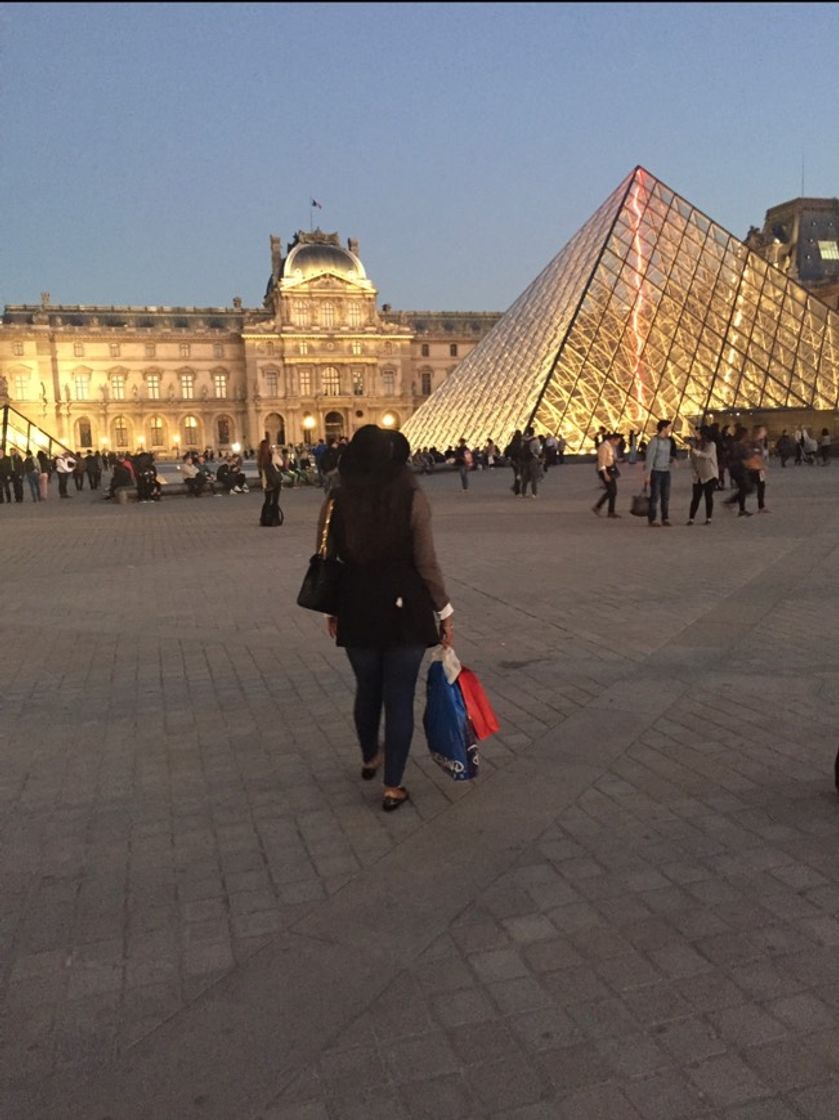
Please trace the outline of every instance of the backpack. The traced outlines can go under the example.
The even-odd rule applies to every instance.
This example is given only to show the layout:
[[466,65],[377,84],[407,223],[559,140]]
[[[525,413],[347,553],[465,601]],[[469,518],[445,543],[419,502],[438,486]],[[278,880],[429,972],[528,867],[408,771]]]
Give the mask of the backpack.
[[463,454],[463,464],[467,467],[471,467],[473,464],[473,457],[472,452],[468,449],[464,449]]

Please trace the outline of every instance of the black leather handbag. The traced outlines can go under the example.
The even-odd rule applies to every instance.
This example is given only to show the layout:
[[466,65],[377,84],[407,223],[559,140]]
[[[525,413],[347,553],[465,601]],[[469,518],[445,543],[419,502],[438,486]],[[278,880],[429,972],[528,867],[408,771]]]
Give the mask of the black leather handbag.
[[297,605],[327,615],[336,615],[338,611],[341,581],[344,565],[330,553],[329,531],[334,504],[331,500],[328,504],[318,551],[310,558],[309,566],[297,597]]

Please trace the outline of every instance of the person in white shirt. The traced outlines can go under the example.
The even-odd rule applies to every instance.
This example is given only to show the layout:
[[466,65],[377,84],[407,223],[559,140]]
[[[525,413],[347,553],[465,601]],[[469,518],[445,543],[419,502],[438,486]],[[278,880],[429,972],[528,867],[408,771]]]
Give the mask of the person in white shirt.
[[59,489],[59,496],[64,499],[72,497],[67,491],[68,481],[74,470],[76,465],[76,459],[71,455],[69,451],[65,451],[56,456],[55,466],[58,477]]
[[620,439],[619,433],[612,432],[607,434],[599,444],[597,454],[597,472],[604,486],[604,491],[599,500],[592,508],[593,512],[599,517],[602,506],[608,501],[608,518],[620,518],[620,515],[615,512],[615,506],[617,494],[617,486],[618,468],[615,461],[616,455],[616,449]]

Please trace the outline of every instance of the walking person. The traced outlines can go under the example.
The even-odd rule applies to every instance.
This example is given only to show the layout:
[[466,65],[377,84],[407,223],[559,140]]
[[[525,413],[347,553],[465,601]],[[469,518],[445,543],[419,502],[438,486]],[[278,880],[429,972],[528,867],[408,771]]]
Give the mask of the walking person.
[[24,482],[23,459],[16,447],[11,454],[11,474],[15,503],[22,503],[24,499]]
[[608,510],[607,517],[612,518],[617,518],[621,516],[615,512],[615,506],[617,494],[617,479],[619,475],[619,470],[616,463],[616,450],[621,438],[618,433],[609,433],[599,444],[597,454],[597,472],[604,486],[604,492],[598,501],[591,509],[599,517],[603,505],[608,501]]
[[731,510],[736,503],[739,508],[738,517],[749,517],[753,514],[746,509],[746,499],[753,489],[753,484],[751,473],[753,451],[749,439],[748,430],[742,426],[738,426],[735,431],[732,443],[729,450],[729,471],[733,485],[736,486],[736,492],[724,501],[724,505]]
[[693,489],[687,524],[692,526],[701,500],[704,496],[706,517],[705,524],[709,526],[712,522],[714,499],[714,495],[718,482],[717,449],[710,426],[701,426],[697,440],[693,441],[689,449],[689,458],[693,474]]
[[831,436],[828,428],[822,428],[819,444],[819,448],[821,457],[822,466],[830,466],[831,444]]
[[37,452],[37,459],[39,466],[39,488],[40,498],[42,501],[47,499],[49,483],[51,476],[51,466],[49,458],[44,450],[42,449]]
[[509,463],[513,471],[514,479],[512,489],[514,496],[518,496],[521,494],[522,448],[523,439],[521,430],[516,429],[512,437],[510,442],[504,450],[504,456]]
[[[327,618],[327,631],[346,652],[356,679],[354,722],[362,757],[361,778],[371,781],[384,766],[383,810],[391,813],[410,799],[403,780],[414,728],[414,698],[420,666],[426,649],[439,643],[450,645],[453,639],[453,612],[435,555],[429,503],[407,463],[409,452],[406,437],[366,424],[355,433],[339,463],[340,484],[320,510],[317,542],[331,510],[330,540],[344,566],[337,614]],[[379,746],[379,730],[384,713],[384,747]]]
[[757,493],[758,513],[769,513],[765,503],[766,479],[766,471],[768,459],[767,448],[767,430],[765,426],[759,425],[753,429],[751,447],[751,454],[747,462],[751,484]]
[[[649,499],[648,522],[649,527],[670,526],[669,513],[669,500],[671,485],[671,466],[673,454],[673,446],[671,441],[672,421],[662,418],[657,424],[657,434],[649,440],[645,457],[645,484],[649,485]],[[656,519],[659,502],[661,507],[661,523]]]

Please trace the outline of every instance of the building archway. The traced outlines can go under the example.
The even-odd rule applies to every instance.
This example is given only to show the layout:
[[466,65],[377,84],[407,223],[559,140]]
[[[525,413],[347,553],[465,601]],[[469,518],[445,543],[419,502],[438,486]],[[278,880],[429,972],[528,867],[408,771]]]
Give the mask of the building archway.
[[264,430],[269,442],[284,445],[286,441],[285,430],[285,421],[283,415],[276,413],[270,413],[265,417],[264,426]]
[[216,437],[216,442],[218,447],[229,446],[234,441],[235,435],[235,429],[233,419],[226,415],[218,416],[215,423]]
[[186,415],[181,422],[182,436],[182,445],[185,450],[198,450],[201,446],[201,429],[198,419],[193,415]]
[[93,446],[91,421],[86,417],[81,417],[76,420],[74,425],[75,443],[75,449],[79,450],[86,449],[91,449]]
[[159,415],[152,415],[147,422],[147,445],[149,449],[155,452],[159,452],[166,447],[167,442],[166,427],[166,423],[163,417]]
[[132,431],[129,420],[124,416],[117,416],[111,421],[112,445],[118,450],[127,450],[131,445]]
[[331,411],[326,414],[324,419],[325,435],[327,439],[332,438],[338,439],[344,435],[345,431],[345,422],[343,414],[337,411]]

